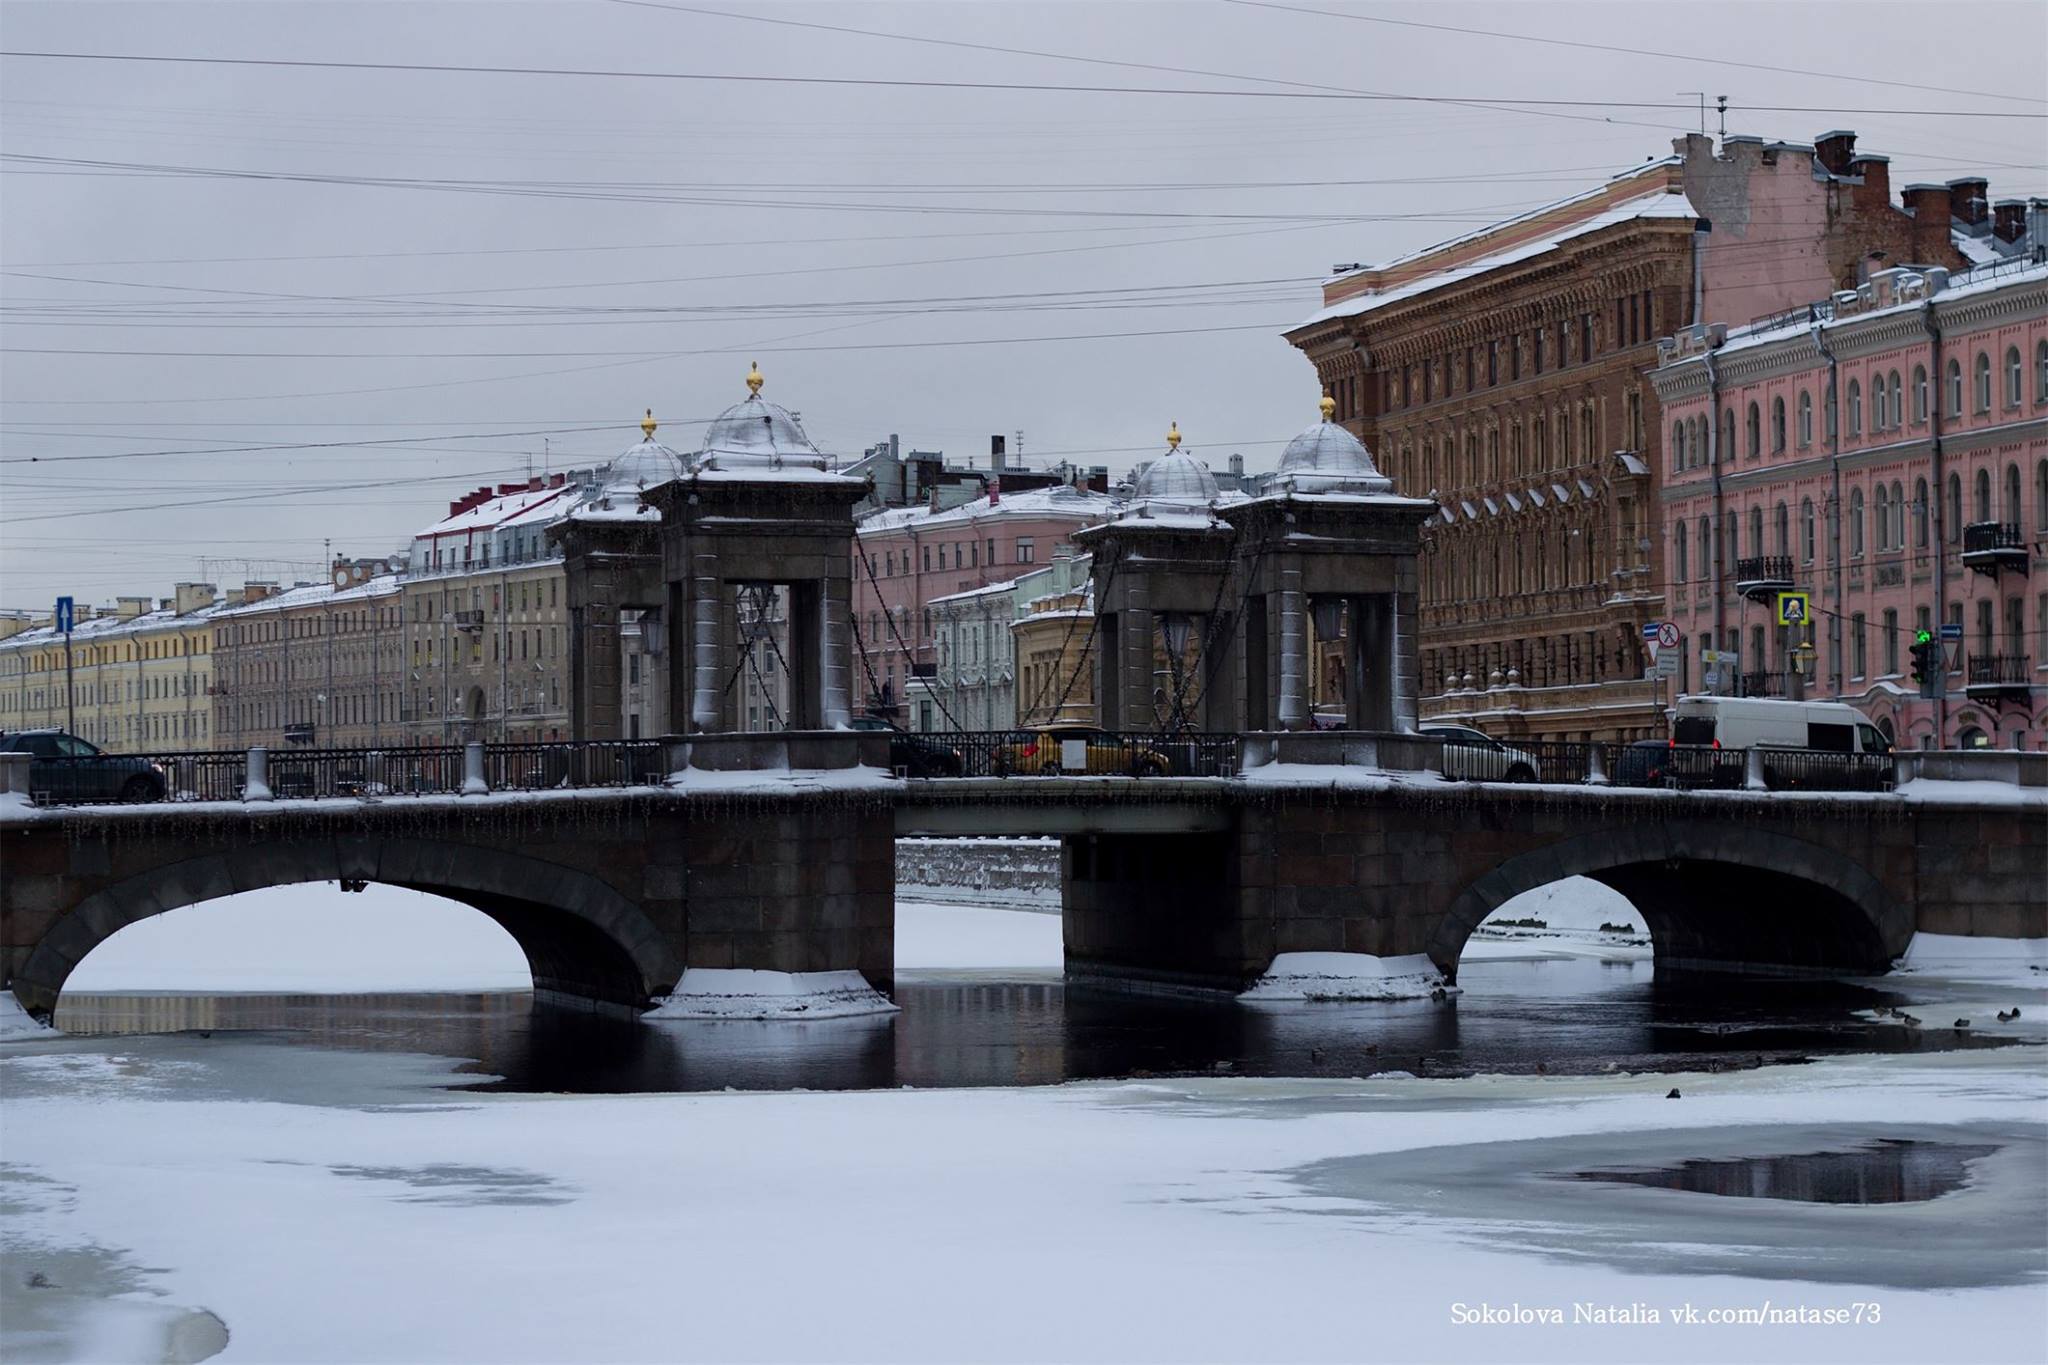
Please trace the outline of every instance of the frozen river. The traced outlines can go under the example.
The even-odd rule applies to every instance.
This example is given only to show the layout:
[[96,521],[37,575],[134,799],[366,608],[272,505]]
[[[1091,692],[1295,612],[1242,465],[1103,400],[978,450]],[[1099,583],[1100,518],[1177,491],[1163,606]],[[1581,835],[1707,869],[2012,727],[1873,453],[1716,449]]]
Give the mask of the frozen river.
[[[1100,1000],[1060,985],[1052,917],[931,907],[908,912],[902,1014],[840,1023],[611,1025],[529,1013],[520,995],[110,999],[79,1014],[111,1025],[125,1009],[201,1032],[34,1038],[1,1046],[0,1354],[11,1361],[870,1360],[2042,1360],[2048,1322],[2048,989],[2022,962],[1924,970],[1873,984],[1770,988],[1719,1008],[1580,938],[1491,946],[1466,962],[1456,1003],[1211,1009]],[[1862,1204],[1769,1197],[1758,1171],[1881,1157],[1922,1150],[1950,1173],[1938,1198]],[[1974,1027],[1907,1030],[1880,1011],[1895,1007]],[[1710,1172],[1690,1187],[1658,1188],[1661,1170]]]

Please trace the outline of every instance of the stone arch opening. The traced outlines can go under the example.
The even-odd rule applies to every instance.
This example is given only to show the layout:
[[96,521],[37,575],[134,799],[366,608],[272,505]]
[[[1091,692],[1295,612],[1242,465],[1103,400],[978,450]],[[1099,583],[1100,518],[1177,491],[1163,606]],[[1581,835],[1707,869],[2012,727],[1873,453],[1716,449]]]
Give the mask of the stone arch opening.
[[1427,953],[1438,968],[1454,979],[1465,942],[1490,913],[1522,893],[1574,876],[1585,876],[1617,891],[1635,907],[1649,929],[1657,969],[1787,972],[1878,973],[1907,949],[1914,929],[1912,915],[1860,863],[1806,841],[1754,828],[1670,821],[1588,834],[1510,858],[1461,890],[1432,931]]
[[511,935],[527,959],[537,997],[638,1011],[672,988],[682,967],[663,935],[636,905],[590,874],[513,853],[429,840],[376,838],[344,841],[321,839],[246,845],[152,869],[88,896],[60,917],[31,952],[10,985],[28,1012],[47,1020],[71,971],[97,946],[127,925],[179,908],[250,890],[316,882],[376,883],[421,891],[469,906],[490,917]]

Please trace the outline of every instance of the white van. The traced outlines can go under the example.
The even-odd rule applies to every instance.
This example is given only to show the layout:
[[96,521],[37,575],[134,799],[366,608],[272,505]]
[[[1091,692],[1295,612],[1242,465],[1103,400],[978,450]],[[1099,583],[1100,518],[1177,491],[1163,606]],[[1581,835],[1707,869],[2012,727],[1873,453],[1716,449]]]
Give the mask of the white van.
[[1727,749],[1770,748],[1813,750],[1841,753],[1890,753],[1892,745],[1864,714],[1846,703],[1687,695],[1676,700],[1672,744],[1711,746]]

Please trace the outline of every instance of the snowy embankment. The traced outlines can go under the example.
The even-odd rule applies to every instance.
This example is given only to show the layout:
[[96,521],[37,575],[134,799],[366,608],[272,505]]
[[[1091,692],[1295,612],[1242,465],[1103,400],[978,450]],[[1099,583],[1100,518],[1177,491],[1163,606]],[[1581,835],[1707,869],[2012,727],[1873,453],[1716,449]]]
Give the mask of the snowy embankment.
[[798,973],[751,969],[686,968],[674,991],[642,1017],[648,1019],[719,1020],[832,1019],[894,1013],[899,1007],[872,987],[857,970]]
[[1261,979],[1237,998],[1248,1003],[1315,1001],[1372,1001],[1426,998],[1450,991],[1437,967],[1424,955],[1382,957],[1366,954],[1334,952],[1296,952],[1277,955]]
[[24,1010],[11,991],[0,990],[0,1042],[27,1041],[51,1038],[57,1036],[50,1027],[37,1021]]
[[912,896],[920,901],[1031,910],[1058,915],[1062,902],[1060,841],[1048,838],[901,838],[896,841],[896,869],[898,896]]

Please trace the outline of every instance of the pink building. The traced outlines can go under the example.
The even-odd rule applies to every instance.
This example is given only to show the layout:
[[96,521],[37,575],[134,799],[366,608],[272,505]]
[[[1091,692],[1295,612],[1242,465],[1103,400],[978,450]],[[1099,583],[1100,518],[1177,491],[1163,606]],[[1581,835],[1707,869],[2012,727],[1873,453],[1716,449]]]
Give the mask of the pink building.
[[[1877,270],[1857,289],[1739,330],[1692,328],[1667,343],[1653,381],[1661,400],[1666,439],[1661,531],[1669,582],[1668,613],[1685,634],[1684,689],[1849,700],[1904,747],[2048,748],[2048,287],[2048,263],[2040,249],[2043,201],[2028,206],[2004,203],[1978,254],[1993,261],[1956,275],[1937,267]],[[1952,668],[1939,666],[1941,696],[1924,698],[1911,673],[1917,631],[1961,626]],[[1779,592],[1810,593],[1811,621],[1802,640],[1776,623]]]
[[858,709],[865,710],[883,700],[900,705],[914,678],[931,678],[937,665],[929,603],[934,599],[985,587],[1051,563],[1057,549],[1069,548],[1072,533],[1109,515],[1110,496],[1063,485],[1007,494],[995,489],[987,496],[941,511],[917,508],[882,510],[857,527],[857,553],[853,605],[857,638],[855,693]]

